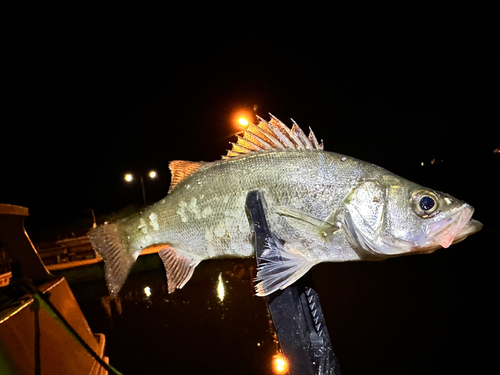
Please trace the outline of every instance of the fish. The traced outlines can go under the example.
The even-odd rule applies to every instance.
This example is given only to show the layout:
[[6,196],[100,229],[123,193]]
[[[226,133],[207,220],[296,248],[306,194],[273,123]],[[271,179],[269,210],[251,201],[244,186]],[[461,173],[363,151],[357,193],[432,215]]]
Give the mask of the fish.
[[197,265],[204,259],[254,256],[252,224],[245,208],[247,193],[258,190],[265,194],[267,219],[275,237],[281,241],[279,248],[275,246],[264,251],[256,276],[256,295],[265,296],[291,285],[318,263],[372,260],[380,260],[402,255],[430,253],[458,242],[481,229],[482,224],[472,218],[474,207],[445,193],[422,186],[392,173],[379,166],[346,155],[325,151],[323,141],[319,142],[311,129],[307,136],[293,120],[291,129],[271,114],[269,122],[258,116],[258,124],[250,124],[237,136],[237,140],[221,159],[213,162],[170,161],[171,183],[167,197],[137,213],[113,223],[107,223],[90,230],[88,236],[93,247],[104,259],[105,277],[110,295],[117,295],[139,254],[152,246],[156,246],[165,267],[169,293],[182,288],[190,279]]

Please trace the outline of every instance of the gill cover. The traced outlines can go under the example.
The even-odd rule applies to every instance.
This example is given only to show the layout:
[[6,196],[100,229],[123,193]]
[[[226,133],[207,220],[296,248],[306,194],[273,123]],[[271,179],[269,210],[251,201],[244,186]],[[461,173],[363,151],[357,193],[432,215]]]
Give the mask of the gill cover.
[[374,254],[391,255],[398,254],[411,251],[412,244],[393,236],[385,230],[388,224],[386,215],[389,198],[388,188],[376,181],[364,181],[354,189],[345,201],[346,212],[345,219],[348,229],[350,235],[358,245],[370,253]]

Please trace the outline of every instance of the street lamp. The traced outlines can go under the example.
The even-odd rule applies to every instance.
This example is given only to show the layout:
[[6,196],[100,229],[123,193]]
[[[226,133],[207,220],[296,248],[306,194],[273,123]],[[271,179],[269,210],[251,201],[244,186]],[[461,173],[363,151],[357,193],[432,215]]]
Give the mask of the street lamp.
[[255,120],[255,113],[247,109],[242,109],[235,111],[232,116],[232,122],[236,128],[240,131],[241,131],[247,127],[254,118]]
[[[139,178],[141,184],[143,200],[145,207],[146,205],[146,197],[144,181],[142,174]],[[128,173],[124,175],[125,182],[126,181],[130,183],[134,180],[134,175],[130,173]],[[148,173],[149,179],[153,179],[157,178],[158,175],[156,171],[152,170]]]

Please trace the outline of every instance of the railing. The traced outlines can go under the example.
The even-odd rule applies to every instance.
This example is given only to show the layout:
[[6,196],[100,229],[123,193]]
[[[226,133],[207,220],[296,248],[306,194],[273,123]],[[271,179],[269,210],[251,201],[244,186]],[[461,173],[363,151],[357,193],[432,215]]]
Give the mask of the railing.
[[[39,255],[46,266],[71,262],[96,258],[96,254],[86,236],[82,236],[80,237],[70,238],[52,242],[39,243],[35,245]],[[10,272],[10,264],[11,260],[8,254],[0,244],[0,274],[2,274]]]
[[96,254],[91,245],[88,237],[84,236],[65,239],[54,242],[37,244],[36,247],[45,265],[59,264],[83,260],[96,258]]
[[7,252],[4,250],[2,245],[0,243],[0,275],[6,273],[10,272],[11,268],[10,269],[10,264],[11,260]]

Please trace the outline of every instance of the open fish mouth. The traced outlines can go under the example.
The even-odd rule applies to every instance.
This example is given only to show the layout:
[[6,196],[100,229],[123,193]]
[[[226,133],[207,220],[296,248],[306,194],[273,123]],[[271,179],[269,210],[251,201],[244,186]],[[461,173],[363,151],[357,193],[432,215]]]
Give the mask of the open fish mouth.
[[435,226],[438,232],[432,237],[434,242],[438,243],[440,245],[444,248],[448,248],[453,242],[457,236],[461,235],[462,230],[466,227],[472,216],[474,209],[468,205],[464,205],[462,209],[458,213],[448,220],[444,220],[431,225],[431,232],[434,231],[432,227]]
[[483,226],[481,222],[471,218],[474,210],[470,205],[464,205],[464,206],[457,215],[451,218],[435,223],[430,226],[430,233],[434,232],[434,234],[430,236],[431,240],[428,244],[414,248],[411,252],[425,253],[429,253],[441,248],[447,248],[453,244],[460,242],[470,235],[479,231]]
[[482,229],[483,225],[482,223],[477,220],[470,218],[469,220],[456,236],[453,240],[452,244],[458,243],[459,242],[463,240],[470,235],[471,235],[477,232]]

